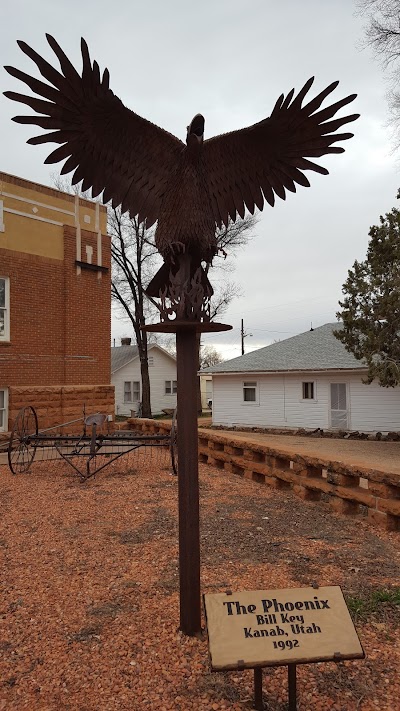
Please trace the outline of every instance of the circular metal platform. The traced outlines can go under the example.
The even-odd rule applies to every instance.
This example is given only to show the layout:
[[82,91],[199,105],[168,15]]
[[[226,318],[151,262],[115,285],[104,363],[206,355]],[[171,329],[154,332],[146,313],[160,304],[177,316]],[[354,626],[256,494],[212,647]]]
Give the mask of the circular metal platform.
[[142,327],[141,330],[149,332],[157,332],[174,333],[180,330],[194,330],[199,333],[216,332],[227,331],[233,328],[231,325],[214,322],[203,322],[183,320],[174,320],[170,321],[162,322],[147,325]]

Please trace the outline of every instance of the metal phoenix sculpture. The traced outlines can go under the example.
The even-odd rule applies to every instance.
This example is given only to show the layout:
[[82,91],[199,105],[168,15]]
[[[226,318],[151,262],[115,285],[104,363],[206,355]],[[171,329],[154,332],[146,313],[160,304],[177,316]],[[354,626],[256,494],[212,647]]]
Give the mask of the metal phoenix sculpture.
[[339,109],[352,102],[356,95],[351,95],[321,110],[322,101],[339,85],[336,81],[307,103],[303,102],[314,80],[310,78],[295,97],[294,90],[279,97],[269,117],[249,127],[204,140],[204,117],[198,113],[187,128],[186,145],[174,136],[128,109],[109,87],[109,73],[106,68],[101,77],[98,62],[91,62],[86,41],[81,40],[83,68],[81,77],[54,38],[45,35],[61,66],[59,72],[23,41],[18,42],[22,51],[35,62],[46,83],[12,67],[5,67],[10,74],[25,83],[39,98],[7,91],[4,96],[30,106],[39,116],[17,116],[12,120],[24,124],[33,124],[51,132],[29,139],[30,144],[53,143],[62,144],[46,158],[46,163],[65,161],[61,174],[73,171],[72,184],[82,182],[82,190],[91,189],[93,198],[102,194],[102,201],[120,207],[150,227],[158,220],[154,241],[165,262],[148,286],[147,294],[161,298],[161,320],[167,320],[172,313],[178,319],[209,320],[209,301],[212,289],[202,265],[211,262],[217,251],[216,229],[245,215],[245,208],[253,214],[256,207],[262,210],[265,200],[273,207],[276,196],[285,200],[286,191],[296,192],[296,184],[308,187],[309,182],[303,171],[310,170],[326,175],[328,171],[310,159],[345,150],[331,144],[351,138],[353,133],[336,133],[340,127],[359,118],[354,114],[331,120]]

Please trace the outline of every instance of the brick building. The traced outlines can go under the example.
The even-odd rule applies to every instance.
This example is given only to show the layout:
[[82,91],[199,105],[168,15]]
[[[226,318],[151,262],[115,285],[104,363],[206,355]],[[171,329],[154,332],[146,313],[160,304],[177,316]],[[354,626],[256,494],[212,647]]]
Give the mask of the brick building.
[[99,204],[0,172],[0,432],[9,430],[18,411],[22,406],[33,405],[37,411],[40,428],[80,417],[85,403],[87,413],[100,411],[112,414],[114,410],[114,391],[110,383],[110,240],[106,233],[106,208]]

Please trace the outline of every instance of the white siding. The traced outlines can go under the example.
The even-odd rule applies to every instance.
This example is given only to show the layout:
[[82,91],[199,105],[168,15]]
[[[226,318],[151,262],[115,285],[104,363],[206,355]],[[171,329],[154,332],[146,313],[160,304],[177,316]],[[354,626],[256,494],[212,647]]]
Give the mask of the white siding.
[[[348,429],[367,432],[382,431],[400,431],[400,388],[383,388],[376,384],[366,385],[362,383],[362,375],[355,373],[321,373],[257,375],[225,375],[213,374],[213,423],[228,426],[234,425],[287,428],[330,429],[331,424],[330,411],[330,383],[346,383],[348,415]],[[258,403],[243,403],[243,381],[256,381],[258,385]],[[314,382],[314,400],[302,400],[302,382]]]
[[141,381],[140,370],[140,363],[138,358],[135,358],[132,362],[119,369],[116,373],[112,374],[111,381],[115,388],[115,413],[118,415],[131,415],[131,409],[136,411],[138,403],[124,403],[124,381]]
[[[151,406],[153,415],[161,413],[164,408],[174,408],[176,405],[176,395],[165,395],[165,381],[172,381],[177,379],[176,368],[176,361],[157,347],[152,347],[149,351],[149,357],[153,357],[153,365],[149,365],[149,370],[151,397]],[[141,382],[140,362],[138,357],[112,374],[111,381],[115,388],[115,400],[116,414],[121,415],[131,415],[131,409],[137,410],[137,404],[124,403],[124,381],[137,381]]]
[[172,381],[177,379],[176,361],[162,351],[157,348],[153,348],[148,352],[154,356],[154,365],[149,367],[151,391],[151,396],[152,414],[160,414],[164,408],[170,409],[176,407],[177,399],[177,394],[165,395],[165,381]]
[[374,431],[400,431],[400,388],[384,388],[375,383],[371,383],[371,385],[365,385],[360,381],[354,381],[350,383],[351,405],[351,427],[353,430]]

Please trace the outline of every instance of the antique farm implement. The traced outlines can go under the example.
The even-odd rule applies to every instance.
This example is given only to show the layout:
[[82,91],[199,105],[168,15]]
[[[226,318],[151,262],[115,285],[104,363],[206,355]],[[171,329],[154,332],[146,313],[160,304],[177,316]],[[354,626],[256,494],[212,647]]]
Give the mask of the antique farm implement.
[[[176,411],[173,415],[171,429],[167,434],[145,434],[131,430],[115,432],[110,431],[107,415],[96,413],[49,428],[38,430],[38,419],[35,410],[31,405],[20,410],[15,420],[8,446],[8,461],[10,469],[14,474],[27,472],[35,459],[40,460],[61,459],[67,462],[76,472],[82,481],[86,480],[125,455],[131,454],[140,448],[145,448],[148,454],[152,456],[169,454],[173,473],[177,475],[177,445]],[[68,434],[80,421],[84,425],[80,434]]]

